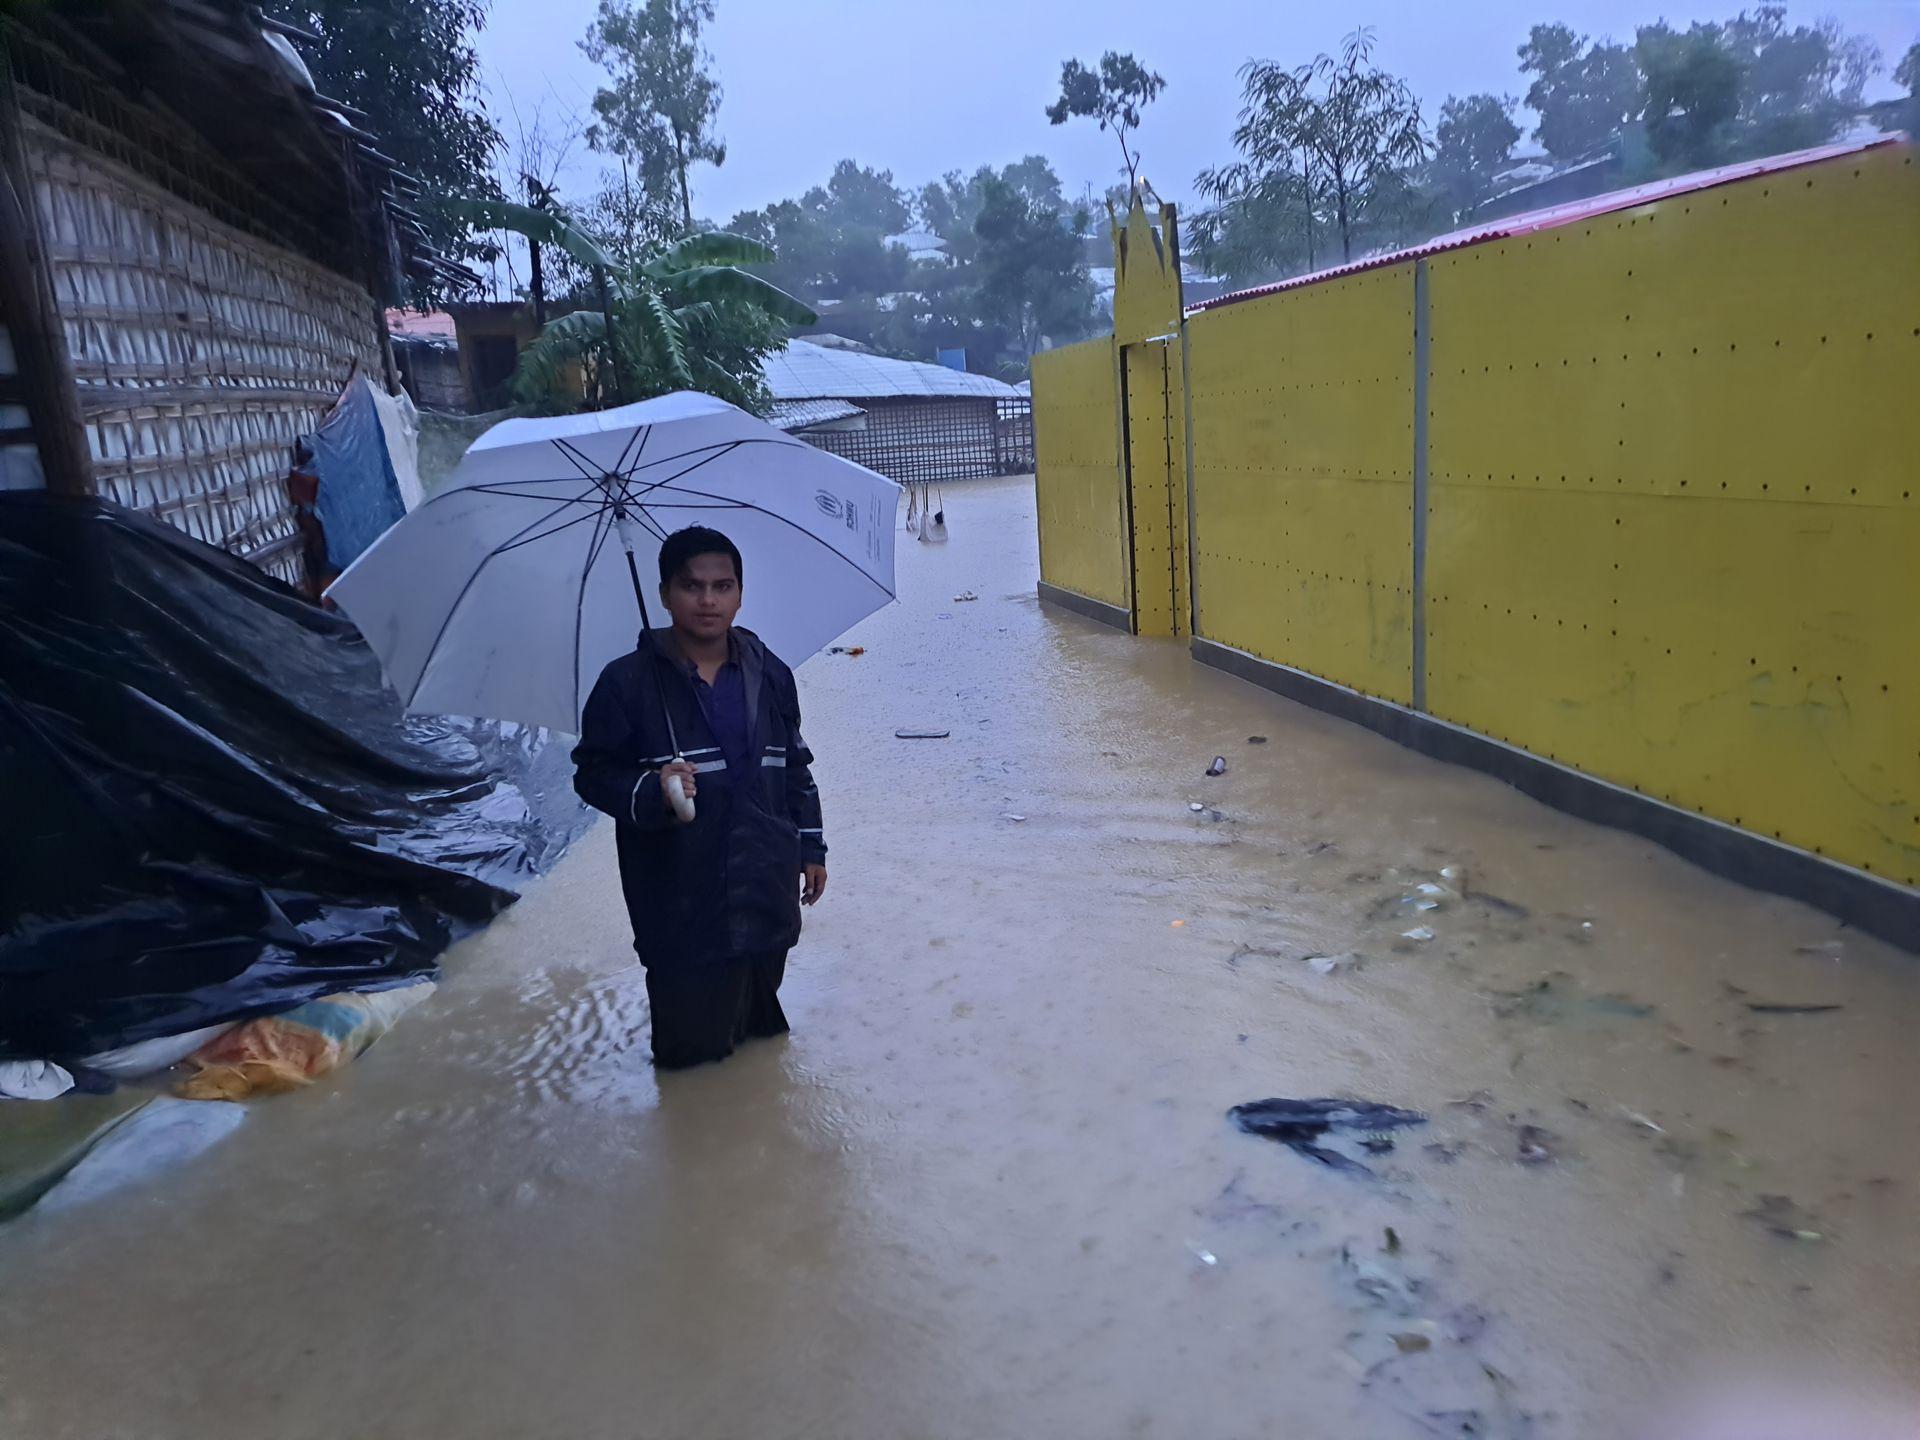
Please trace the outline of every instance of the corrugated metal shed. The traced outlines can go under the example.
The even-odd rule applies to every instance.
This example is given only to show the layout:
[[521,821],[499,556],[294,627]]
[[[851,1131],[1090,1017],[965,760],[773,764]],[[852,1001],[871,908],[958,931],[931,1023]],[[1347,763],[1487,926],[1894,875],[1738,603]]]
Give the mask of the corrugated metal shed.
[[1367,258],[1287,280],[1234,292],[1187,308],[1190,314],[1486,241],[1536,232],[1647,204],[1676,195],[1700,191],[1861,152],[1898,141],[1896,136],[1865,140],[1851,140],[1674,177],[1534,211],[1512,215],[1438,236],[1420,245]]
[[762,364],[769,388],[776,401],[811,399],[950,398],[1010,398],[1018,394],[1012,386],[988,376],[967,373],[934,364],[828,349],[795,339],[784,350],[768,356]]
[[802,400],[775,400],[766,418],[780,429],[791,432],[811,427],[859,417],[865,413],[857,406],[841,400],[827,399],[806,399]]

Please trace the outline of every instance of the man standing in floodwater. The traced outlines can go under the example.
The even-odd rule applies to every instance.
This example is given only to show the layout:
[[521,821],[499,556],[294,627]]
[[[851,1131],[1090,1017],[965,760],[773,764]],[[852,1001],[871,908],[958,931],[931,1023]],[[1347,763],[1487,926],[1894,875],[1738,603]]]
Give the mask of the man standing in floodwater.
[[[793,673],[752,632],[733,626],[743,598],[743,564],[737,547],[719,531],[691,526],[668,537],[659,552],[660,593],[672,625],[641,635],[641,648],[608,664],[586,703],[575,759],[575,789],[587,803],[614,817],[621,879],[650,1000],[654,1064],[670,1070],[726,1058],[743,1039],[783,1035],[789,1027],[777,997],[789,951],[801,933],[801,906],[818,902],[828,882],[820,802],[810,769]],[[691,821],[680,820],[667,787],[674,776],[697,801]]]

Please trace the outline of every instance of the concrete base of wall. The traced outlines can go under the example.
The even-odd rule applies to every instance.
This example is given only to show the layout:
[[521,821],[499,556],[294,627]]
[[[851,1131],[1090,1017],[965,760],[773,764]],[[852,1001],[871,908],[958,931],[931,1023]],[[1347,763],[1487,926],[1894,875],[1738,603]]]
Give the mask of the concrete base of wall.
[[1641,835],[1714,873],[1746,885],[1802,901],[1906,950],[1920,953],[1920,891],[1896,885],[1770,839],[1667,804],[1406,707],[1367,696],[1333,682],[1200,638],[1190,646],[1195,659],[1293,700],[1360,725],[1423,754],[1490,773],[1537,800],[1584,819]]
[[1057,606],[1130,634],[1133,628],[1130,614],[1126,609],[1042,582],[1037,586],[1039,599],[1043,602]]

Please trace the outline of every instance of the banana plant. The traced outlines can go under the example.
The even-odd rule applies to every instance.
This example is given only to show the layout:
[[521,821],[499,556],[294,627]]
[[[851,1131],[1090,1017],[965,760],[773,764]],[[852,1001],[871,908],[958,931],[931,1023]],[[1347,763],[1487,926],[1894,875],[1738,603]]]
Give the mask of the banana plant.
[[[578,310],[549,322],[522,355],[515,385],[522,402],[536,408],[603,408],[674,389],[702,389],[755,408],[763,398],[758,360],[784,342],[787,328],[817,324],[817,314],[791,295],[740,266],[772,262],[775,252],[756,241],[723,232],[700,232],[634,257],[620,257],[563,212],[486,199],[460,201],[457,209],[477,228],[513,230],[535,243],[560,249],[594,277],[599,310]],[[584,384],[577,390],[570,380],[576,372]]]

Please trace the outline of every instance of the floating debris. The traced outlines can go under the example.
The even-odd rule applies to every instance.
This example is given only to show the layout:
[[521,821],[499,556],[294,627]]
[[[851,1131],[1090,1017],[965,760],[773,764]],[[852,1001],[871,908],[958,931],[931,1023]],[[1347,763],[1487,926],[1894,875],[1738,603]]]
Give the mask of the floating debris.
[[1583,991],[1574,977],[1563,972],[1554,972],[1521,991],[1494,991],[1494,1014],[1502,1019],[1521,1018],[1552,1022],[1562,1022],[1585,1018],[1612,1018],[1643,1019],[1654,1015],[1656,1007],[1618,994],[1591,995]]
[[1434,938],[1435,933],[1431,927],[1423,925],[1401,932],[1403,938],[1418,942],[1427,942]]
[[1251,745],[1263,745],[1268,743],[1268,737],[1261,735],[1248,736],[1248,743]]
[[1757,1197],[1757,1205],[1744,1213],[1745,1217],[1754,1220],[1772,1233],[1781,1237],[1806,1242],[1818,1242],[1826,1238],[1823,1232],[1815,1227],[1817,1223],[1814,1217],[1797,1205],[1788,1195],[1764,1194]]
[[967,591],[953,597],[953,603],[968,603],[977,601],[979,597],[973,592]]
[[1359,1133],[1362,1145],[1377,1152],[1369,1140],[1385,1140],[1387,1149],[1393,1144],[1384,1132],[1397,1128],[1426,1124],[1426,1117],[1421,1113],[1368,1101],[1340,1098],[1288,1099],[1273,1097],[1234,1106],[1227,1114],[1243,1131],[1275,1140],[1302,1155],[1336,1170],[1370,1176],[1374,1173],[1359,1160],[1320,1143],[1336,1131]]
[[1755,1014],[1802,1015],[1824,1013],[1843,1009],[1840,1003],[1800,1003],[1748,1002],[1745,1007]]
[[1548,1162],[1555,1158],[1552,1146],[1558,1140],[1550,1132],[1536,1125],[1526,1124],[1519,1127],[1517,1134],[1517,1158],[1523,1164],[1540,1164]]
[[1216,756],[1208,767],[1205,773],[1210,777],[1216,778],[1224,775],[1228,767],[1224,756]]
[[902,728],[895,731],[896,738],[903,740],[936,740],[950,738],[950,731],[946,729],[932,729]]
[[1002,814],[1001,819],[1015,823],[1024,823],[1028,817],[1023,815],[1009,812]]
[[1305,958],[1313,970],[1322,975],[1332,974],[1340,970],[1359,967],[1361,958],[1357,953],[1348,952],[1334,955],[1310,955]]
[[837,655],[845,655],[851,657],[857,657],[866,654],[866,647],[862,646],[847,647],[839,646],[829,647],[828,654]]

